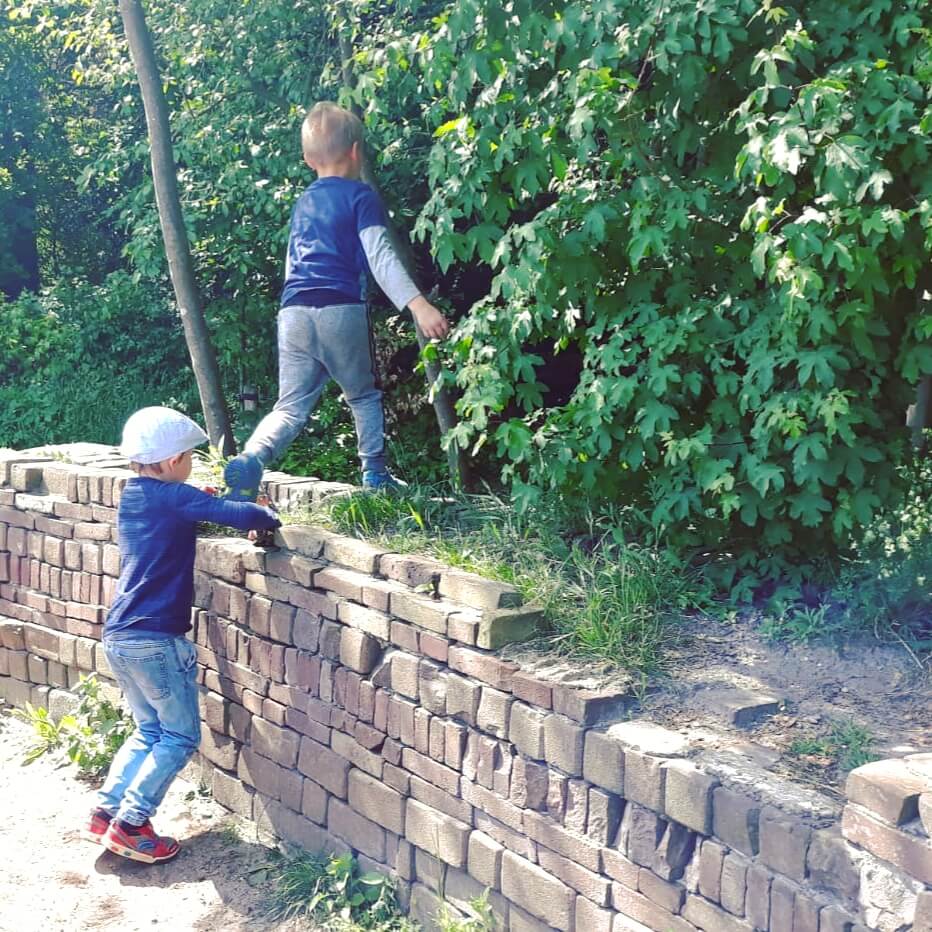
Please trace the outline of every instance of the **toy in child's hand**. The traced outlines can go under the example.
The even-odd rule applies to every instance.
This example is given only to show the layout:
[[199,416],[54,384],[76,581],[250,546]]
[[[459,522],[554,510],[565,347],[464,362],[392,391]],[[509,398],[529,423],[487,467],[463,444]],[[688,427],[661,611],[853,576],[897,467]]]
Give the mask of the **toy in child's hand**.
[[[268,529],[266,530],[253,530],[249,532],[248,539],[254,543],[256,547],[262,547],[267,548],[275,546],[274,541],[274,530]],[[261,495],[257,497],[256,504],[268,508],[274,512],[277,511],[267,495]]]

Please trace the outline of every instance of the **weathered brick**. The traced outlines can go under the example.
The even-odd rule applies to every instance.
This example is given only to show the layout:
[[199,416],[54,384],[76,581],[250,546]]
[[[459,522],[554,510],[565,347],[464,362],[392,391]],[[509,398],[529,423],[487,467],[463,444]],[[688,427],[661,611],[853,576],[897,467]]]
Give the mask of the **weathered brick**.
[[348,567],[369,575],[374,575],[378,567],[380,558],[384,555],[384,551],[365,541],[343,536],[330,536],[325,542],[323,555],[326,560]]
[[535,635],[542,626],[544,620],[543,611],[529,607],[510,609],[489,609],[482,612],[476,636],[476,645],[482,649],[497,650],[508,644],[526,641]]
[[298,768],[302,774],[311,778],[340,799],[346,799],[348,775],[351,765],[348,760],[335,753],[330,749],[307,737],[302,737],[298,762]]
[[405,799],[401,794],[383,784],[372,776],[354,768],[349,774],[348,789],[348,798],[349,806],[361,815],[399,835],[404,835]]
[[600,906],[606,906],[610,903],[611,889],[611,882],[596,872],[590,871],[571,860],[556,854],[545,848],[539,848],[538,861],[540,867]]
[[469,874],[482,884],[494,890],[501,890],[501,869],[504,847],[490,836],[480,831],[474,831],[469,835],[468,846],[468,860],[467,864]]
[[[840,907],[836,905],[830,905],[822,908],[819,914],[819,932],[850,932],[855,920]],[[914,925],[913,932],[932,932],[932,924],[927,928]]]
[[759,828],[760,808],[758,803],[748,797],[723,786],[713,789],[713,834],[731,847],[748,856],[755,856],[759,849]]
[[586,780],[619,795],[624,795],[624,746],[605,732],[592,730],[585,733],[585,748],[583,766],[583,774]]
[[619,837],[619,848],[633,861],[643,866],[649,866],[653,864],[658,846],[662,838],[665,826],[664,821],[653,811],[637,804],[629,803],[624,810]]
[[351,807],[331,797],[328,804],[327,826],[330,833],[347,842],[351,847],[376,860],[384,863],[386,852],[386,836],[383,828],[358,813]]
[[407,787],[410,794],[414,799],[427,805],[467,824],[471,824],[473,816],[473,808],[468,801],[456,797],[436,786],[412,774],[407,781]]
[[552,705],[552,688],[550,684],[544,682],[530,674],[519,670],[513,674],[512,683],[512,690],[516,699],[523,700],[531,705],[544,709],[550,709]]
[[457,645],[450,648],[449,653],[449,665],[451,669],[480,680],[484,683],[507,692],[511,692],[511,680],[517,668],[516,664],[499,659],[493,655]]
[[523,824],[526,835],[535,841],[595,872],[600,870],[600,847],[588,839],[574,835],[541,814],[533,811],[524,811],[523,816]]
[[845,786],[845,792],[849,800],[862,806],[881,819],[896,825],[911,821],[917,817],[919,797],[924,793],[932,793],[932,777],[910,767],[908,761],[903,759],[886,759],[866,764],[851,771]]
[[856,901],[861,881],[861,870],[855,850],[843,840],[837,829],[813,832],[806,859],[806,875],[813,883],[832,891],[838,895],[849,900]]
[[409,799],[407,803],[405,825],[405,836],[409,842],[437,858],[455,867],[463,867],[467,861],[467,847],[470,830],[469,826],[443,813],[437,811],[415,800]]
[[786,878],[777,876],[772,879],[770,894],[770,928],[774,930],[781,929],[792,930],[796,889],[795,885]]
[[720,900],[721,904],[727,911],[736,916],[741,917],[745,916],[745,905],[747,885],[747,874],[749,863],[744,857],[734,852],[730,852],[724,859],[722,867]]
[[685,891],[681,886],[662,879],[648,869],[642,867],[638,874],[638,891],[644,895],[653,902],[674,914],[679,912],[685,897]]
[[324,788],[311,779],[307,778],[303,780],[301,804],[301,811],[305,817],[320,825],[325,825],[327,821],[327,812],[329,796]]
[[586,932],[612,932],[612,922],[615,914],[609,909],[600,908],[580,894],[576,899],[575,910],[575,928],[579,930],[586,930]]
[[932,841],[905,833],[873,817],[868,811],[850,803],[844,810],[842,820],[842,833],[847,840],[864,848],[881,858],[894,864],[914,878],[927,885],[932,885]]
[[582,724],[593,725],[600,722],[617,721],[633,705],[634,699],[629,689],[611,689],[593,690],[557,685],[552,689],[552,703],[554,711],[565,715]]
[[334,731],[331,736],[331,747],[334,752],[349,761],[358,768],[365,771],[372,776],[378,779],[382,776],[382,757],[368,750],[357,743],[354,737],[340,732]]
[[248,819],[253,819],[253,807],[254,791],[235,777],[229,775],[218,769],[214,769],[211,778],[211,788],[213,797],[219,804]]
[[481,685],[463,677],[456,675],[449,675],[446,679],[446,710],[448,715],[454,718],[460,718],[472,725],[475,725],[481,693]]
[[391,679],[392,690],[412,699],[417,699],[419,694],[418,677],[421,662],[420,658],[397,650],[392,656]]
[[[695,927],[634,890],[620,883],[614,883],[612,890],[612,904],[619,913],[616,917],[612,932],[639,932],[644,927],[661,932],[695,932]],[[719,931],[717,926],[707,926],[709,930]]]
[[325,542],[334,535],[330,532],[319,528],[303,525],[285,525],[275,531],[275,542],[279,547],[296,552],[308,557],[316,558],[322,555]]
[[[294,615],[291,635],[292,643],[299,649],[312,653],[317,652],[319,645],[321,626],[321,618],[317,614],[313,614],[303,609],[297,609]],[[271,614],[268,620],[271,626]]]
[[507,850],[503,855],[502,870],[502,891],[505,897],[556,928],[565,932],[573,928],[574,922],[575,895],[571,888],[554,877],[545,870]]
[[546,717],[544,725],[544,743],[545,759],[552,765],[571,775],[582,775],[585,731],[582,727],[564,716],[552,713]]
[[770,867],[777,872],[800,882],[804,881],[806,874],[806,858],[811,836],[811,828],[800,820],[792,818],[777,808],[768,806],[759,813],[759,854],[761,862]]
[[698,770],[690,761],[675,759],[664,762],[661,766],[665,774],[664,811],[670,818],[703,834],[710,834],[712,827],[712,794],[718,783],[717,779]]
[[255,715],[252,720],[252,745],[258,753],[288,768],[294,767],[297,761],[301,737],[289,728],[281,728]]
[[748,920],[757,929],[770,929],[770,899],[772,876],[767,870],[757,865],[752,864],[747,870],[746,879],[746,903],[745,908]]
[[698,890],[703,896],[712,901],[719,902],[721,893],[721,879],[725,850],[721,845],[713,841],[707,839],[702,842],[699,854]]
[[389,604],[391,613],[396,617],[420,627],[441,635],[447,635],[449,616],[458,609],[454,604],[443,600],[436,600],[422,594],[403,589],[391,591]]
[[703,929],[715,930],[715,932],[752,932],[752,928],[749,924],[726,913],[718,907],[699,897],[690,895],[687,899],[682,914],[684,919]]
[[391,626],[391,642],[405,651],[412,653],[419,653],[420,629],[413,625],[398,621],[392,621]]
[[508,737],[509,731],[509,721],[513,700],[510,694],[487,687],[482,687],[480,701],[477,716],[477,723],[479,728],[491,734],[504,739]]
[[519,756],[514,759],[512,767],[509,797],[512,802],[520,808],[541,809],[546,805],[549,781],[548,770],[544,764],[526,760]]
[[200,753],[217,766],[225,770],[234,770],[237,765],[239,747],[237,743],[226,736],[215,732],[208,728],[201,728],[201,736]]
[[487,579],[478,575],[448,568],[444,568],[439,581],[439,591],[440,595],[477,609],[511,608],[520,606],[523,602],[517,588],[508,584]]
[[616,795],[593,787],[589,792],[586,833],[595,843],[608,846],[613,842],[619,828],[622,815],[623,801]]
[[383,641],[388,641],[390,637],[391,623],[391,618],[384,613],[350,602],[340,602],[338,609],[339,620],[351,627],[361,630]]

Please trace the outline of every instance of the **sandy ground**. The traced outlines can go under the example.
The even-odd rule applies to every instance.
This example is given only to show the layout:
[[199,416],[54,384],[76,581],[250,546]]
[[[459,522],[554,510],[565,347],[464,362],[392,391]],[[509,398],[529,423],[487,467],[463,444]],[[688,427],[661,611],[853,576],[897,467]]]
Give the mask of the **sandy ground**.
[[184,845],[178,857],[167,864],[149,866],[125,860],[83,839],[80,832],[92,799],[92,787],[75,779],[75,769],[44,757],[26,768],[20,763],[31,739],[26,725],[0,713],[0,932],[49,932],[95,930],[130,932],[159,928],[176,932],[297,932],[310,926],[269,921],[265,916],[273,854],[194,785],[179,780],[173,785],[154,824],[161,833],[175,835]]

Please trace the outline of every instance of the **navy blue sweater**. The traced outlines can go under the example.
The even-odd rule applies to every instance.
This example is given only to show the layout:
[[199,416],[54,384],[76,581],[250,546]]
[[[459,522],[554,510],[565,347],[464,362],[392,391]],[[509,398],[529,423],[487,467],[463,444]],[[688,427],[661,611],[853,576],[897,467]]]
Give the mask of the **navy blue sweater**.
[[120,632],[144,636],[154,634],[182,635],[190,628],[197,522],[206,521],[242,529],[271,529],[281,524],[270,510],[255,504],[218,499],[189,485],[136,476],[127,482],[121,497],[118,520],[121,572],[116,595],[105,624],[104,635]]

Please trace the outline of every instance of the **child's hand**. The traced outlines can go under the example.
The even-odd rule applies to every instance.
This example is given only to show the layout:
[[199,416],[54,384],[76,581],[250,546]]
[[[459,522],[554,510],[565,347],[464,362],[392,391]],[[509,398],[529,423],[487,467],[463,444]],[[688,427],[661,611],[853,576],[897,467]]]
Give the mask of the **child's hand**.
[[429,339],[442,339],[449,333],[450,324],[442,313],[421,294],[409,303],[409,307],[423,335]]

